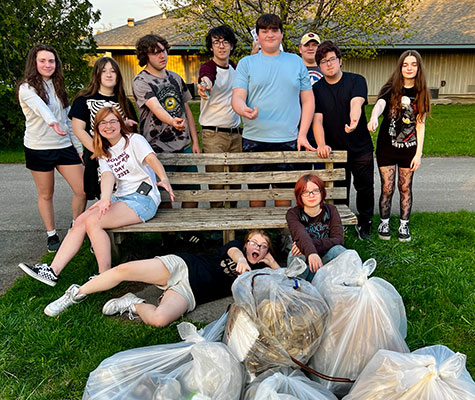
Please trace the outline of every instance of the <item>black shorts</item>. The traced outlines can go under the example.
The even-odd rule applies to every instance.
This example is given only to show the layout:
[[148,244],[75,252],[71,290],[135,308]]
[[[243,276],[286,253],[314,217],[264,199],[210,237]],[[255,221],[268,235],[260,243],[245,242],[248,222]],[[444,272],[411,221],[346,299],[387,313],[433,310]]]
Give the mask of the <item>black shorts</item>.
[[70,147],[60,149],[42,150],[36,150],[30,149],[24,146],[24,150],[27,169],[34,171],[47,172],[54,170],[57,165],[71,165],[82,164],[81,160],[75,148],[71,145]]
[[396,165],[401,168],[410,168],[410,164],[416,153],[417,145],[409,148],[403,148],[399,149],[392,147],[381,146],[376,148],[376,156],[378,167],[382,167]]
[[[243,138],[243,152],[262,152],[285,151],[297,151],[297,140],[287,142],[273,143],[255,141]],[[294,164],[283,164],[247,164],[242,167],[245,172],[275,171],[289,171],[296,170],[297,166]],[[273,184],[273,187],[288,188],[293,188],[296,183],[282,183],[278,184]],[[248,184],[248,188],[260,188],[267,189],[270,184]]]

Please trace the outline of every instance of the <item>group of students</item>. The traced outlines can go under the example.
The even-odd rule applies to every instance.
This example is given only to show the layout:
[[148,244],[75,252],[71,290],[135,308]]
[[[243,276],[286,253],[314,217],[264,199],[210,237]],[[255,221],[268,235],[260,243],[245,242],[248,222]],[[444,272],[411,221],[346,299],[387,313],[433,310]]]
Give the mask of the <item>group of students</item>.
[[[61,64],[55,49],[46,45],[35,45],[28,54],[24,79],[19,83],[18,98],[26,119],[24,147],[27,168],[31,171],[38,193],[38,207],[48,234],[48,251],[58,251],[52,264],[18,265],[25,273],[52,287],[56,284],[60,273],[80,248],[87,233],[101,273],[81,287],[73,284],[62,297],[46,307],[45,314],[56,315],[88,294],[108,289],[125,280],[139,280],[167,289],[158,308],[131,294],[109,301],[102,310],[108,315],[127,310],[140,315],[144,321],[157,326],[166,325],[199,303],[229,294],[231,283],[238,274],[255,267],[279,267],[272,256],[270,238],[264,231],[251,231],[243,243],[230,243],[216,256],[204,258],[189,255],[169,256],[123,264],[111,270],[110,243],[105,229],[146,221],[154,216],[161,201],[157,184],[174,196],[164,168],[154,154],[162,152],[200,152],[196,128],[188,102],[192,98],[182,77],[166,69],[169,46],[165,38],[150,34],[139,39],[136,48],[139,65],[146,67],[133,79],[133,90],[140,118],[125,94],[119,66],[111,57],[102,57],[96,61],[88,87],[78,93],[71,107],[65,87]],[[265,14],[255,22],[260,51],[241,60],[236,68],[229,59],[237,43],[234,33],[227,25],[211,29],[205,41],[214,58],[201,66],[199,75],[201,104],[200,122],[203,130],[203,148],[205,152],[274,151],[307,149],[327,158],[331,150],[348,150],[347,190],[351,172],[357,193],[358,224],[356,228],[360,239],[369,238],[373,209],[373,150],[369,131],[376,131],[379,115],[384,115],[378,138],[377,159],[382,181],[382,192],[380,201],[381,223],[377,232],[382,239],[390,239],[389,216],[397,166],[401,205],[400,240],[410,240],[408,223],[412,202],[412,175],[420,164],[424,134],[424,121],[430,105],[421,57],[415,50],[403,53],[393,74],[381,91],[368,124],[363,112],[367,99],[366,82],[362,75],[341,72],[341,52],[333,42],[320,40],[315,33],[304,34],[299,47],[302,58],[282,51],[283,27],[278,15]],[[316,175],[304,175],[295,186],[297,206],[288,210],[287,219],[293,242],[289,257],[304,257],[309,266],[303,277],[310,280],[323,263],[343,252],[343,231],[337,209],[325,202],[326,191],[323,183]],[[54,227],[53,196],[55,168],[64,176],[73,191],[73,222],[61,246]],[[256,171],[267,170],[268,166],[257,164],[243,167]],[[85,211],[86,201],[98,198],[98,202]],[[276,202],[277,206],[290,206],[290,202]],[[183,207],[196,207],[197,203],[187,203]],[[250,206],[263,206],[256,200]],[[139,134],[134,134],[140,119]]]

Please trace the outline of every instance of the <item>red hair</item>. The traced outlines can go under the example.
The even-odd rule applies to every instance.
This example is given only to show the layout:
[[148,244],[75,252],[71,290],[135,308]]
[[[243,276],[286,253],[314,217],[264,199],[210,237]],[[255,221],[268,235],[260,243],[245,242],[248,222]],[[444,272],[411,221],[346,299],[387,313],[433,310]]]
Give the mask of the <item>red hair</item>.
[[299,207],[304,208],[304,205],[302,201],[302,193],[306,190],[307,182],[311,182],[318,186],[320,190],[321,194],[321,200],[320,205],[322,209],[326,198],[326,191],[324,183],[321,178],[316,175],[311,174],[307,174],[300,177],[296,183],[294,190],[296,200]]

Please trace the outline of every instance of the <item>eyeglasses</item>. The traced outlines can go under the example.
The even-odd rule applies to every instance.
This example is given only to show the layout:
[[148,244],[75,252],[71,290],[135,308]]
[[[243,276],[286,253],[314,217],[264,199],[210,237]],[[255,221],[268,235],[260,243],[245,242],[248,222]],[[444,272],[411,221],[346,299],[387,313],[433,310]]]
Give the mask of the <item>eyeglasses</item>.
[[330,64],[332,63],[338,59],[338,57],[334,56],[327,59],[323,59],[320,61],[320,65],[324,65],[327,66],[325,65]]
[[119,123],[119,120],[117,119],[111,119],[113,120],[105,121],[107,120],[100,121],[98,125],[103,127],[107,125],[114,125]]
[[252,240],[248,240],[249,246],[255,248],[259,250],[268,251],[269,247],[265,244],[259,244],[256,242]]
[[230,42],[226,40],[213,40],[212,43],[212,45],[218,47],[222,46],[225,47],[230,46]]
[[316,196],[316,195],[321,193],[321,190],[318,188],[311,191],[303,191],[301,194],[302,197]]

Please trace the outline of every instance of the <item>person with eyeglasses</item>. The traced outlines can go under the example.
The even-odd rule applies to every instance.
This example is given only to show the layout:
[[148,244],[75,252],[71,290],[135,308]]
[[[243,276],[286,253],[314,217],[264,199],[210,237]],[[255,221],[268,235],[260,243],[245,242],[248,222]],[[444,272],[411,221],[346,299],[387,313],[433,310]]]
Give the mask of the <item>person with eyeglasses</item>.
[[344,242],[343,226],[337,209],[334,205],[325,203],[326,191],[323,181],[318,176],[311,174],[301,176],[295,185],[294,192],[297,204],[286,213],[286,219],[293,241],[292,247],[287,260],[287,266],[291,265],[293,259],[298,256],[307,262],[307,268],[299,277],[311,282],[319,268],[346,250],[343,246]]
[[80,249],[87,234],[91,242],[97,262],[99,273],[103,273],[111,268],[111,251],[110,240],[106,230],[147,221],[155,215],[161,200],[157,185],[162,187],[169,192],[172,199],[174,195],[164,169],[148,142],[141,135],[131,133],[118,110],[112,107],[106,107],[99,110],[94,121],[93,158],[98,158],[101,175],[101,198],[78,217],[68,232],[51,264],[37,264],[33,266],[22,263],[18,265],[26,274],[49,286],[55,286],[61,272]]
[[350,194],[351,174],[353,177],[353,183],[356,190],[356,206],[358,213],[358,223],[355,228],[359,239],[364,240],[370,237],[371,228],[374,209],[374,170],[373,147],[372,139],[367,127],[367,122],[364,108],[367,103],[367,85],[365,79],[362,75],[341,71],[342,55],[337,45],[330,41],[324,41],[319,46],[316,53],[316,61],[324,76],[313,87],[315,98],[315,113],[313,121],[313,126],[318,156],[327,158],[332,150],[347,150],[347,162],[344,166],[346,171],[346,177],[344,182],[336,182],[335,186],[344,185],[347,190],[346,199],[339,202],[349,205]]
[[280,268],[272,255],[272,244],[268,233],[262,230],[251,230],[246,236],[243,242],[237,240],[229,242],[215,254],[203,255],[195,255],[183,253],[160,256],[150,259],[134,261],[122,264],[91,279],[82,286],[75,284],[71,285],[64,295],[47,306],[44,311],[49,316],[54,317],[73,305],[79,303],[91,294],[108,290],[125,281],[134,281],[155,285],[164,291],[157,306],[146,302],[131,292],[119,298],[109,300],[103,307],[102,311],[104,315],[122,314],[126,312],[131,320],[136,314],[147,324],[157,327],[164,327],[181,317],[185,312],[190,312],[198,305],[231,295],[231,286],[236,278],[247,271],[269,267],[273,269]]
[[[240,116],[233,110],[231,104],[232,90],[236,66],[230,59],[237,43],[236,35],[227,24],[210,29],[206,37],[206,46],[213,58],[200,66],[198,92],[201,98],[199,122],[202,128],[202,144],[204,153],[221,153],[225,152],[238,153],[242,151],[241,122]],[[205,167],[207,172],[223,172],[225,167],[217,165]],[[224,206],[222,202],[210,202],[212,208]],[[224,185],[210,185],[210,190],[222,189]],[[231,173],[240,171],[239,166],[230,166]],[[240,189],[241,185],[231,185],[230,189]]]

